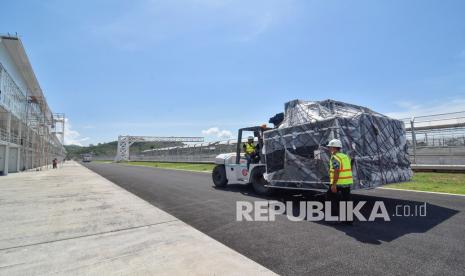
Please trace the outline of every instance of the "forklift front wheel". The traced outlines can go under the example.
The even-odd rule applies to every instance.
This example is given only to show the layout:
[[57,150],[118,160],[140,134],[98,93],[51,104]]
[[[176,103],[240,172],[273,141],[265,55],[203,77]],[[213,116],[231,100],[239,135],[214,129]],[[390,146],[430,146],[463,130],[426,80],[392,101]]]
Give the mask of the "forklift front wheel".
[[263,175],[265,172],[265,168],[260,166],[253,169],[251,176],[251,180],[252,184],[254,190],[258,195],[269,196],[271,195],[273,191],[272,188],[266,187],[264,186],[268,184],[268,182],[264,179]]
[[226,174],[225,166],[223,165],[218,165],[216,166],[215,166],[212,172],[212,179],[216,187],[224,187],[227,185],[228,181]]

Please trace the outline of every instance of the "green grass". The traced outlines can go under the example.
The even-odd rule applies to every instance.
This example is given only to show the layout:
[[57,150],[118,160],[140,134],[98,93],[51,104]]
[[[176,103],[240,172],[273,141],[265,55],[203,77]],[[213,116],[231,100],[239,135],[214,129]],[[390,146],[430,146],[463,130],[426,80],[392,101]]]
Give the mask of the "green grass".
[[465,194],[465,174],[461,173],[445,173],[423,172],[419,172],[414,174],[413,180],[409,182],[385,185],[386,188],[390,188],[403,189],[423,191],[438,192],[450,193],[457,194]]
[[192,171],[211,172],[216,164],[212,164],[190,163],[180,163],[158,162],[154,162],[136,161],[133,161],[129,162],[125,162],[125,164],[132,165],[144,166],[169,169],[185,170]]
[[92,162],[103,163],[111,163],[114,161],[110,160],[92,160]]
[[[439,192],[458,194],[465,194],[465,174],[461,173],[449,173],[419,172],[414,174],[412,181],[408,182],[385,185],[385,187],[390,188],[424,191]],[[186,170],[191,171],[211,172],[215,165],[213,164],[187,163],[152,162],[131,161],[124,164],[170,169]],[[94,162],[111,162],[109,161],[96,161]]]

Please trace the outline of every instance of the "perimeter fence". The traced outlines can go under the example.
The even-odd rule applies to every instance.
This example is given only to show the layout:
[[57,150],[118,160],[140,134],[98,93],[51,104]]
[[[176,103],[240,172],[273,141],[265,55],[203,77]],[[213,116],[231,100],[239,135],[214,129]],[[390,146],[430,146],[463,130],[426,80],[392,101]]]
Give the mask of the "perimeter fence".
[[[412,164],[439,165],[465,165],[465,111],[460,112],[448,113],[401,119],[405,125],[408,142],[408,149]],[[222,153],[236,152],[237,143],[236,139],[229,140],[203,143],[149,150],[130,156],[130,160],[135,161],[189,162],[210,163],[214,162],[216,156]]]

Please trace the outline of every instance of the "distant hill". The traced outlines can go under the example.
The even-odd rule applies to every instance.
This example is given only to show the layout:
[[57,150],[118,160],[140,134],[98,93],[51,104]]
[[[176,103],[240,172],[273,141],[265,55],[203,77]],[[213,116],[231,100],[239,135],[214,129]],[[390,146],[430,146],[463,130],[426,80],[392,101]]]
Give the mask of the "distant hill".
[[[67,159],[77,159],[81,158],[81,155],[90,153],[96,158],[102,158],[113,159],[116,155],[117,145],[117,141],[106,143],[100,143],[96,145],[90,145],[85,147],[81,146],[73,145],[65,145],[65,149],[67,150]],[[131,146],[130,150],[130,154],[136,154],[140,152],[145,150],[152,149],[175,146],[181,146],[184,144],[181,142],[136,142]]]

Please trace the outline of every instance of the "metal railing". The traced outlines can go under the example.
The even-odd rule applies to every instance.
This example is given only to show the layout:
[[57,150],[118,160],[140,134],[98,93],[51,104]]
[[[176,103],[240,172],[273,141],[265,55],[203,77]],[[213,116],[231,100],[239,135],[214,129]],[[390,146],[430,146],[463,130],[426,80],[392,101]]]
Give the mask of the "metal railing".
[[20,145],[21,141],[21,138],[17,135],[14,133],[8,133],[8,131],[2,128],[0,128],[0,141],[13,143],[16,144]]
[[0,141],[10,142],[9,141],[9,133],[4,129],[0,128]]
[[426,164],[449,165],[465,165],[465,111],[459,112],[414,117],[410,119],[401,119],[405,122],[410,156],[412,164]]
[[160,149],[148,150],[138,154],[129,156],[131,161],[152,161],[175,162],[214,162],[216,156],[222,153],[228,153],[236,151],[237,140],[232,140],[219,141],[211,142],[207,142],[198,144]]

